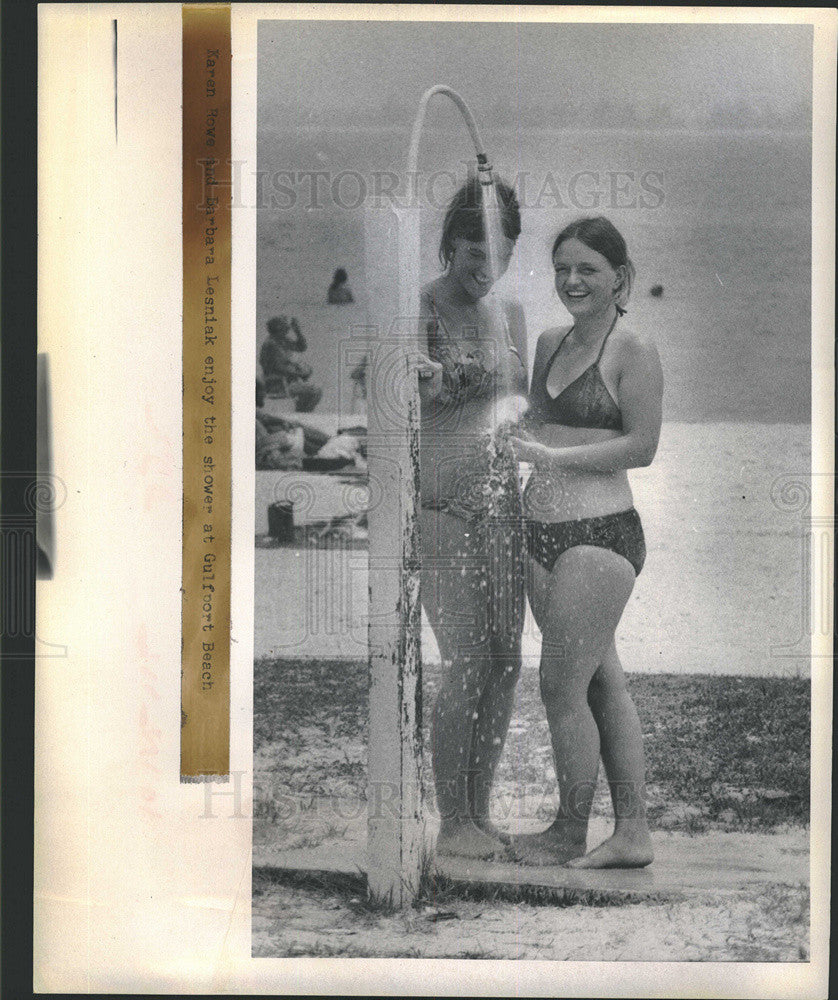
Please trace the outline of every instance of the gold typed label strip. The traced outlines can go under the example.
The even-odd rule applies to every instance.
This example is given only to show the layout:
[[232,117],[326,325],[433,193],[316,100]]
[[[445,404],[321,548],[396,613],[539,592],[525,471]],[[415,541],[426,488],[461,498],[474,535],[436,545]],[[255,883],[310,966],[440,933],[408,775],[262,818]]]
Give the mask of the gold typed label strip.
[[182,7],[183,51],[183,473],[181,781],[206,780],[229,775],[231,510],[231,197],[230,174],[231,140],[231,30],[228,4],[189,5]]

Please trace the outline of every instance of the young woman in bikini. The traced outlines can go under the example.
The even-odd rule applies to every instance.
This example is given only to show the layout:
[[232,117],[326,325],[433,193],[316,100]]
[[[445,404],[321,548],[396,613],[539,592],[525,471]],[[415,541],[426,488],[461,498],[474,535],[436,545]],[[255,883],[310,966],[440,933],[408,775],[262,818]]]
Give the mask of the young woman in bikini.
[[441,823],[436,852],[486,858],[503,851],[502,836],[489,820],[490,790],[508,727],[521,661],[525,567],[522,510],[516,463],[509,449],[499,445],[493,431],[503,416],[499,409],[503,401],[526,395],[526,335],[522,308],[517,303],[498,299],[490,292],[495,281],[507,270],[520,229],[519,207],[514,192],[499,180],[495,182],[499,230],[489,247],[482,208],[483,188],[475,179],[455,193],[445,216],[439,254],[445,271],[421,291],[420,346],[428,353],[420,357],[421,435],[420,439],[422,602],[440,648],[444,672],[432,719],[432,751],[436,797]]
[[[532,434],[508,439],[518,459],[534,465],[524,498],[530,563],[529,594],[534,616],[543,634],[540,682],[551,734],[560,799],[557,817],[547,831],[514,839],[515,854],[527,864],[568,864],[574,867],[638,867],[651,863],[653,855],[644,806],[645,769],[641,729],[615,646],[615,631],[646,556],[643,532],[634,504],[626,470],[649,465],[656,453],[661,423],[662,371],[656,346],[622,321],[634,271],[623,238],[605,217],[581,219],[560,232],[551,251],[556,291],[573,320],[571,327],[548,329],[538,339],[530,394]],[[586,855],[586,834],[601,754],[609,783],[615,816],[614,835]]]

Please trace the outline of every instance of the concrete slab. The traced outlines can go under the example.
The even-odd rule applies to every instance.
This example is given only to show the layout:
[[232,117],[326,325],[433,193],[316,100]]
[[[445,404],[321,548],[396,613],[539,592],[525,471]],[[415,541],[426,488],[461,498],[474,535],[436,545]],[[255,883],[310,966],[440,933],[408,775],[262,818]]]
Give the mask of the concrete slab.
[[717,833],[694,836],[672,833],[659,833],[654,836],[656,860],[649,868],[633,870],[621,869],[581,871],[559,867],[531,867],[514,864],[440,857],[435,864],[442,873],[457,881],[537,887],[560,888],[582,893],[615,893],[633,896],[667,896],[742,892],[757,884],[808,884],[809,874],[808,851],[804,854],[783,850],[772,835],[750,835]]
[[[776,834],[711,833],[692,836],[680,833],[654,832],[655,862],[646,869],[585,871],[546,866],[532,867],[509,862],[483,861],[449,857],[435,858],[435,870],[459,884],[522,890],[557,890],[586,900],[663,899],[743,893],[763,885],[797,885],[810,883],[808,831],[795,830]],[[342,836],[322,839],[312,835],[289,838],[287,828],[260,821],[254,823],[253,860],[254,868],[304,872],[356,874],[367,871],[364,810],[344,801],[341,814],[348,818]],[[610,831],[605,819],[594,818],[589,834],[589,846],[602,841]],[[538,825],[521,823],[512,833],[532,832]],[[433,824],[429,824],[429,842],[434,834]]]

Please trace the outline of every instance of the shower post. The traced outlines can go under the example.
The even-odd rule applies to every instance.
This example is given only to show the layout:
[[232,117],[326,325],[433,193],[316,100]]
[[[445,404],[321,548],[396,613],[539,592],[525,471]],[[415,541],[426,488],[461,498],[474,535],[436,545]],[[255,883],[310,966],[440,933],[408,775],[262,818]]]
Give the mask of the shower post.
[[[368,352],[369,596],[369,660],[370,666],[367,872],[369,892],[401,906],[416,897],[422,867],[424,840],[421,775],[422,751],[421,741],[420,556],[417,516],[419,505],[419,397],[414,358],[419,345],[418,312],[420,281],[420,206],[417,199],[406,206],[373,206],[365,212],[366,273],[371,327]],[[423,93],[412,131],[407,166],[408,187],[417,175],[418,152],[427,104],[436,94],[448,97],[459,109],[474,145],[481,184],[490,188],[493,176],[473,116],[461,96],[449,87],[438,84]],[[487,239],[491,245],[491,226],[486,218]]]
[[399,907],[410,903],[418,891],[422,860],[423,832],[421,774],[421,671],[418,524],[418,380],[411,359],[416,343],[416,314],[418,302],[418,220],[412,210],[395,212],[392,208],[371,209],[365,213],[366,270],[371,322],[368,346],[367,442],[369,487],[369,656],[370,670],[367,870],[369,892],[379,898],[388,898]]

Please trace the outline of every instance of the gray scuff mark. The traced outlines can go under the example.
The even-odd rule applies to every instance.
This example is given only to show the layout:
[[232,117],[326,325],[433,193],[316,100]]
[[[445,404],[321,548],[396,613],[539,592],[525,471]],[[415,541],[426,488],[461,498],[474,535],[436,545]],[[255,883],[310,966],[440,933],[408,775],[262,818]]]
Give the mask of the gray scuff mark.
[[114,82],[114,119],[115,139],[118,143],[118,35],[117,20],[115,17],[112,22],[113,26],[113,60]]

